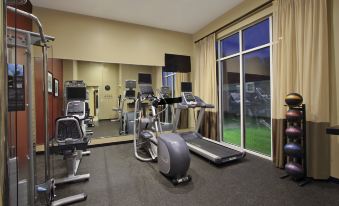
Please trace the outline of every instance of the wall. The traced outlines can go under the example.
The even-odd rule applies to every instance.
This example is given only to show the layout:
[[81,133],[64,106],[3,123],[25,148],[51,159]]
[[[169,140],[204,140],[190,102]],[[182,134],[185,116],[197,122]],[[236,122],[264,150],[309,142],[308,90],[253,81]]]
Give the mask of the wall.
[[[48,59],[48,71],[52,73],[54,78],[59,79],[59,96],[55,97],[51,92],[48,96],[48,105],[49,119],[48,123],[49,131],[49,137],[54,136],[55,128],[55,119],[63,115],[63,67],[62,60],[58,59]],[[35,76],[35,92],[36,114],[36,126],[37,144],[44,144],[43,125],[43,117],[44,113],[43,108],[43,77],[42,62],[42,58],[36,57],[34,58]]]
[[[331,125],[338,125],[339,123],[339,81],[339,21],[339,0],[328,0],[329,26],[330,30],[329,34],[330,64],[330,75],[331,79],[330,80],[331,84],[330,88],[331,108],[330,106],[331,121]],[[331,140],[331,177],[339,178],[339,136],[330,136]]]
[[57,37],[53,45],[55,58],[81,60],[98,62],[119,63],[141,65],[152,65],[163,66],[164,62],[164,53],[171,53],[185,55],[192,55],[193,51],[192,39],[192,35],[149,27],[92,17],[70,13],[47,9],[37,7],[33,7],[33,13],[38,16],[47,34]]
[[228,24],[245,14],[256,8],[261,5],[271,0],[245,0],[237,6],[232,9],[216,19],[201,29],[193,35],[193,40],[196,41],[211,33]]
[[[118,64],[103,63],[82,61],[78,61],[77,70],[77,80],[84,80],[87,86],[98,86],[99,92],[99,113],[98,115],[99,119],[111,119],[115,117],[112,110],[117,99],[118,95],[118,75],[119,69]],[[104,89],[107,84],[112,88],[108,92]]]
[[[16,27],[25,30],[32,31],[32,20],[29,19],[20,15],[15,16],[15,13],[11,12],[8,12],[7,15],[7,26],[13,27],[18,26]],[[21,5],[15,6],[17,8],[21,10],[25,11],[29,13],[32,13],[32,5],[29,0],[25,5]]]

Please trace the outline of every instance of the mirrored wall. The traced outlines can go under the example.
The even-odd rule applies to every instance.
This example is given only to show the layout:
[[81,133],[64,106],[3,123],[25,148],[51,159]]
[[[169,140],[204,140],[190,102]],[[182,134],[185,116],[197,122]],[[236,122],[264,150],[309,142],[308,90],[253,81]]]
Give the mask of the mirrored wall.
[[[113,137],[133,134],[133,125],[131,122],[133,117],[134,105],[134,99],[139,90],[138,74],[146,74],[151,77],[151,83],[154,90],[160,90],[162,86],[162,68],[158,66],[152,66],[136,65],[109,63],[92,62],[88,61],[63,60],[63,82],[73,80],[83,80],[86,85],[87,95],[87,99],[89,107],[89,114],[93,119],[93,127],[88,128],[93,131],[93,138],[100,138]],[[129,88],[128,83],[135,81],[135,88]],[[126,92],[129,90],[135,90],[134,94],[128,96]]]

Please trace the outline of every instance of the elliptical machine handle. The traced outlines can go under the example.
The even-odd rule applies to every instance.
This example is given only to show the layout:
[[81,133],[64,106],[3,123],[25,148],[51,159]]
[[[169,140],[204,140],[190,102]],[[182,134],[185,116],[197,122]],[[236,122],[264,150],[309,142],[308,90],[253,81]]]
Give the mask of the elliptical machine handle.
[[176,108],[179,109],[188,109],[189,107],[190,106],[186,105],[180,103],[178,104],[177,104]]
[[205,104],[204,107],[207,108],[215,108],[215,106],[211,104]]

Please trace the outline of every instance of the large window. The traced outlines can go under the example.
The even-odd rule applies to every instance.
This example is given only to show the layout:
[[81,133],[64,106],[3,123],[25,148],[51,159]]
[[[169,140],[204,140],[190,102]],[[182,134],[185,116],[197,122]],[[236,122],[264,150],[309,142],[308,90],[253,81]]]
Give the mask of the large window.
[[227,144],[264,156],[271,157],[271,84],[270,80],[271,66],[271,18],[269,17],[230,34],[218,40],[218,66],[219,71],[220,113],[222,141]]

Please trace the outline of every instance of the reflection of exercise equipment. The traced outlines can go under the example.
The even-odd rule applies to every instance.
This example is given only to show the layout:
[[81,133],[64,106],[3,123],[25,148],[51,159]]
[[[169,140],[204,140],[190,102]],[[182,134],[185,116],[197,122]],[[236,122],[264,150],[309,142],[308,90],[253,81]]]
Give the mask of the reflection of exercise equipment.
[[[271,99],[270,94],[268,94],[260,87],[256,85],[252,82],[248,82],[253,84],[251,84],[251,88],[253,87],[253,91],[251,90],[251,92],[247,91],[244,96],[245,100],[244,101],[246,115],[255,119],[256,123],[264,126],[271,129],[271,104],[270,106]],[[229,109],[228,113],[232,112],[236,116],[240,116],[240,108],[241,98],[239,90],[233,90],[229,92]]]
[[123,96],[119,94],[118,101],[118,108],[115,108],[112,110],[118,113],[118,119],[112,120],[115,121],[119,121],[120,125],[119,129],[119,133],[120,135],[133,133],[133,117],[134,113],[132,112],[126,112],[124,108],[125,107],[125,103],[130,104],[130,103],[134,104],[136,96],[136,90],[135,92],[136,84],[136,80],[126,80],[125,83],[125,90]]
[[[161,112],[157,113],[158,106],[175,103],[175,98],[159,98],[155,97],[152,86],[143,84],[145,85],[140,85],[140,93],[137,98],[135,103],[134,122],[134,154],[137,159],[143,161],[157,161],[159,171],[171,180],[174,185],[181,183],[188,182],[192,179],[187,173],[190,163],[190,158],[189,151],[185,142],[179,135],[173,133],[165,134],[159,134],[162,132],[162,128],[159,116]],[[149,111],[149,107],[151,107],[151,111]]]
[[288,104],[289,109],[286,113],[286,120],[284,123],[285,140],[285,144],[283,149],[286,159],[285,170],[287,174],[280,178],[292,177],[296,181],[300,181],[299,186],[303,186],[308,183],[309,183],[309,179],[307,177],[307,170],[306,147],[306,113],[305,104],[302,104],[302,98],[300,94],[292,93],[288,95],[287,94],[285,102]]
[[257,124],[260,124],[268,128],[269,129],[271,129],[271,106],[270,104],[271,100],[270,95],[265,93],[260,87],[256,87],[255,90],[255,95],[253,99],[249,102],[253,101],[251,109],[256,120]]
[[90,112],[88,100],[88,96],[87,92],[86,85],[83,80],[73,80],[71,81],[65,81],[64,86],[64,100],[66,108],[65,109],[65,116],[75,116],[80,119],[80,123],[81,127],[84,132],[85,136],[94,134],[92,130],[86,129],[89,127],[93,127],[94,125],[92,116],[89,116]]

